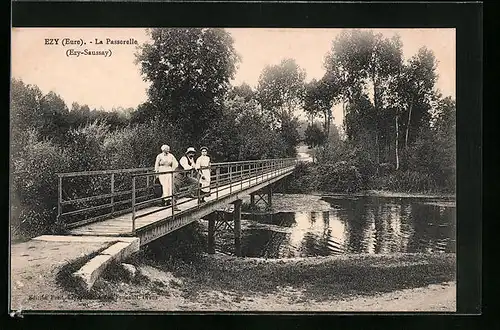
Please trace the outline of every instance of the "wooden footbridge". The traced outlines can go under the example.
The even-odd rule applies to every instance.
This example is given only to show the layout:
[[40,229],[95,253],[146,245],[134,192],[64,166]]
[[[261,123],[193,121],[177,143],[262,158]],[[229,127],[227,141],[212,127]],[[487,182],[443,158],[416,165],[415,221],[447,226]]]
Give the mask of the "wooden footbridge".
[[[154,192],[154,180],[157,175],[163,174],[170,175],[172,179],[186,171],[176,171],[156,173],[150,168],[63,173],[58,173],[58,223],[65,231],[66,235],[91,236],[134,236],[139,238],[141,246],[161,237],[226,207],[230,204],[234,204],[234,218],[235,242],[239,251],[241,208],[241,198],[245,195],[250,195],[253,204],[256,196],[262,199],[263,194],[267,194],[266,202],[271,203],[272,185],[292,173],[298,161],[297,159],[271,159],[263,160],[221,163],[214,163],[209,168],[211,173],[210,196],[205,197],[205,202],[200,202],[198,198],[189,197],[180,190],[174,191],[173,197],[176,202],[168,206],[161,206],[162,198],[156,198]],[[214,222],[209,223],[209,250],[213,249],[210,244],[213,240]],[[201,191],[197,188],[198,197]]]

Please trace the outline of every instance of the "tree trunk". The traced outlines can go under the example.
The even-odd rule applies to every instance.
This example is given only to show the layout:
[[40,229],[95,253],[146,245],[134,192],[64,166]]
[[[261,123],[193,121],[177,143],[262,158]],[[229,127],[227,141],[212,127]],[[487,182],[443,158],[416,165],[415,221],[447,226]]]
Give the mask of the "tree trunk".
[[331,116],[329,111],[328,114],[328,124],[326,132],[327,136],[328,137],[329,137],[331,122]]
[[400,115],[396,114],[395,119],[395,128],[396,132],[395,143],[395,150],[396,166],[396,170],[399,170],[399,116]]
[[374,86],[373,85],[374,95],[374,106],[375,110],[376,126],[376,145],[377,151],[376,149],[377,155],[377,173],[378,171],[378,167],[380,163],[380,159],[379,140],[379,122],[378,113],[379,111],[377,83],[375,75],[373,75],[372,79]]
[[411,116],[413,104],[413,101],[411,101],[409,108],[408,114],[408,118],[406,130],[405,139],[405,149],[409,148],[408,147],[409,131],[411,123]]

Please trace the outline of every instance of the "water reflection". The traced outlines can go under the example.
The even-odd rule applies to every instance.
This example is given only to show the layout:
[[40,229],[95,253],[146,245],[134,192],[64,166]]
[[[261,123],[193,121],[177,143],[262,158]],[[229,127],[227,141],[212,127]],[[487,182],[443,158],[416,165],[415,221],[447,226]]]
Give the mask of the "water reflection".
[[[455,206],[437,201],[432,203],[420,199],[400,198],[335,198],[325,199],[331,206],[330,211],[314,212],[284,212],[266,215],[251,214],[243,216],[249,223],[242,236],[242,255],[253,257],[284,258],[292,257],[321,256],[350,253],[363,253],[382,254],[402,252],[422,252],[426,253],[447,252],[455,253]],[[232,252],[231,237],[222,246],[223,252]],[[297,209],[297,205],[293,205],[293,209]]]

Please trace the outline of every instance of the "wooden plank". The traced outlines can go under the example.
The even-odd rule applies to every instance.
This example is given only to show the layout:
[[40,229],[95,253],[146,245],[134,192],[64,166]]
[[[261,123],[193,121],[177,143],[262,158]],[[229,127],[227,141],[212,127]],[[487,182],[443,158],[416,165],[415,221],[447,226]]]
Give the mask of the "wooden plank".
[[131,231],[131,228],[121,227],[123,228],[115,228],[117,229],[107,228],[109,229],[104,228],[97,230],[87,229],[75,230],[72,232],[77,233],[89,232],[110,233],[114,233],[126,231]]

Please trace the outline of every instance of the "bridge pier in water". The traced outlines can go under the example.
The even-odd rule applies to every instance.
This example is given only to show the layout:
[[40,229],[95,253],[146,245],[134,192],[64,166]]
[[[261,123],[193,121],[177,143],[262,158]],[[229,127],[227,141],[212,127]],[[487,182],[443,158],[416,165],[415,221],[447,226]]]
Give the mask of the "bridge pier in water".
[[[272,205],[272,196],[273,192],[272,185],[270,185],[266,187],[266,188],[250,194],[250,207],[251,209],[255,209],[257,204],[261,201],[263,201],[266,205],[266,209],[270,209]],[[257,201],[256,199],[257,196]]]
[[214,218],[210,218],[208,221],[208,251],[206,251],[210,254],[215,254],[215,237],[216,219]]
[[[233,230],[234,237],[235,255],[239,257],[243,256],[242,255],[241,246],[241,212],[242,200],[238,199],[231,203],[235,206],[231,216],[232,219],[228,219],[227,212],[221,211],[217,211],[213,213],[208,219],[208,245],[207,249],[209,254],[215,254],[215,246],[216,232],[224,227],[229,228]],[[231,226],[230,222],[234,223]]]
[[235,254],[238,258],[242,256],[241,245],[241,210],[242,200],[239,199],[234,202],[233,203],[235,208],[233,214],[234,234],[235,250]]

